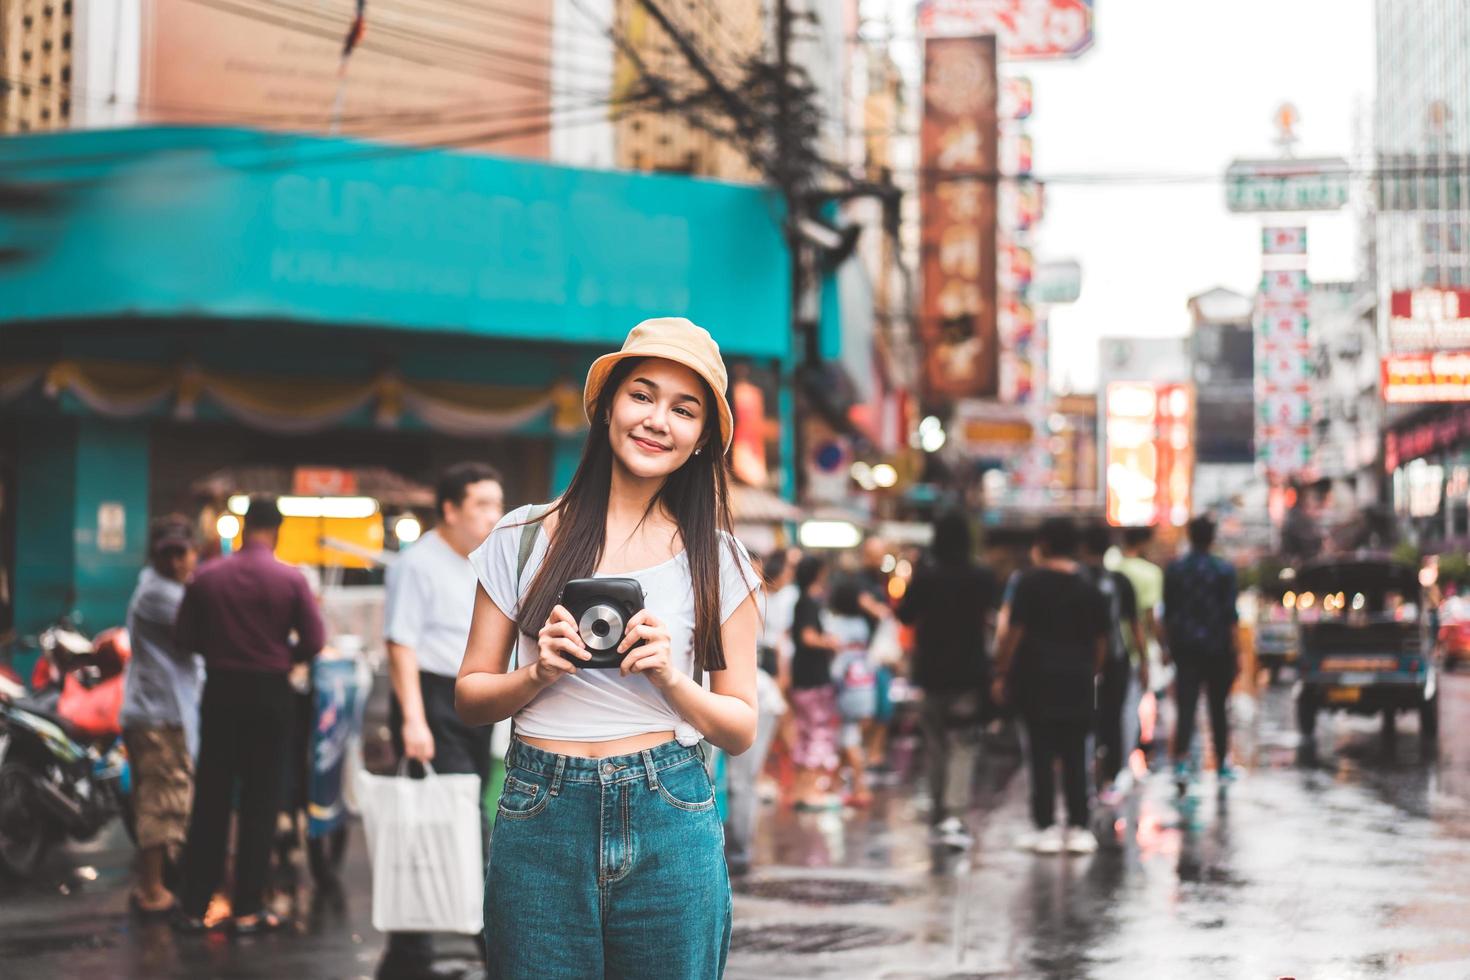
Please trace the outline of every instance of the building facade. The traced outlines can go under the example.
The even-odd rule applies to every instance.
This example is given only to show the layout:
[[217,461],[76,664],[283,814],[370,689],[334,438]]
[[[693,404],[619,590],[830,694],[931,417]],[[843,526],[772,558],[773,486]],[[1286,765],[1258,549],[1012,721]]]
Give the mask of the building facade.
[[1457,302],[1470,281],[1470,6],[1456,0],[1378,0],[1376,7],[1377,86],[1374,153],[1378,172],[1375,263],[1377,337],[1384,366],[1386,412],[1382,467],[1400,523],[1421,546],[1434,550],[1463,546],[1467,532],[1462,521],[1470,472],[1470,441],[1459,422],[1466,395],[1462,385],[1433,383],[1443,363],[1454,369],[1454,355],[1470,348],[1470,302]]

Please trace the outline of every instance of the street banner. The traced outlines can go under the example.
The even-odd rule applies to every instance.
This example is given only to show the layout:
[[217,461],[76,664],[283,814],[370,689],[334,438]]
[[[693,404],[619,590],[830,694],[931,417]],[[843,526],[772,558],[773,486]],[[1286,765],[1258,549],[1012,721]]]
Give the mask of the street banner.
[[[1255,319],[1255,444],[1257,461],[1274,483],[1311,468],[1312,460],[1310,373],[1312,365],[1309,308],[1311,283],[1303,269],[1268,269],[1263,272],[1257,299]],[[1263,235],[1263,251],[1302,248],[1301,253],[1281,252],[1276,254],[1305,254],[1305,229],[1267,229]]]
[[1032,114],[1034,106],[1033,87],[1030,78],[1013,76],[1002,79],[999,100],[999,112],[1001,120],[1018,122],[1028,119]]
[[1262,254],[1266,256],[1305,256],[1307,252],[1307,229],[1303,226],[1296,227],[1267,227],[1262,230]]
[[1016,232],[1025,232],[1030,230],[1042,219],[1044,211],[1043,184],[1032,180],[1005,181],[1000,188],[1000,221],[1002,226]]
[[935,399],[994,398],[998,391],[996,234],[998,210],[997,180],[988,178],[996,172],[998,153],[996,42],[994,37],[932,39],[925,44],[924,112],[919,139],[924,177],[921,192],[921,253],[922,299],[920,326],[926,393]]
[[1389,326],[1389,347],[1394,352],[1461,350],[1470,349],[1470,290],[1448,287],[1429,287],[1420,289],[1394,291],[1391,295]]
[[920,34],[926,38],[992,35],[1000,39],[1000,54],[1008,61],[1075,58],[1091,47],[1094,39],[1094,0],[924,0],[917,9]]

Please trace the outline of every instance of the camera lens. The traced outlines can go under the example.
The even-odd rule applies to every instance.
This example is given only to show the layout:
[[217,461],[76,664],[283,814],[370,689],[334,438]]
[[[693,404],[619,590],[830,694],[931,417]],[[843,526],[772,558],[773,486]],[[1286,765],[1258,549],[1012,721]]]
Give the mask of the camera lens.
[[586,646],[590,649],[600,651],[615,647],[622,637],[624,626],[624,620],[618,609],[609,604],[599,603],[584,611],[578,623],[579,634]]

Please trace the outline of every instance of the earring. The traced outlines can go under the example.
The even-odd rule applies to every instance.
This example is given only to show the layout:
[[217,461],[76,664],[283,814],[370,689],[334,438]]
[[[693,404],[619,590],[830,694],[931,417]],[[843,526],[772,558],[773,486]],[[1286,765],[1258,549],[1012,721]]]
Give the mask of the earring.
[[694,451],[694,455],[700,455],[701,451],[703,450],[698,448]]

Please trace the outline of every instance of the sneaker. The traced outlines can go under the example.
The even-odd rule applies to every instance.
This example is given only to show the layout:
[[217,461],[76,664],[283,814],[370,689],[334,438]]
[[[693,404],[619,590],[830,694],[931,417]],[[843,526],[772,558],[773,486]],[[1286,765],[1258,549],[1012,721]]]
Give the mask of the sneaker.
[[1036,850],[1036,846],[1042,835],[1042,831],[1033,829],[1020,834],[1016,839],[1015,844],[1018,850],[1031,852]]
[[1238,774],[1236,768],[1230,765],[1221,763],[1217,770],[1217,780],[1221,783],[1234,783],[1238,778]]
[[935,833],[940,836],[946,836],[964,832],[965,828],[962,822],[958,817],[951,816],[938,823],[935,827]]
[[1065,849],[1070,854],[1082,855],[1094,853],[1098,846],[1095,835],[1088,829],[1083,827],[1072,827],[1067,832],[1065,838]]
[[1054,825],[1041,831],[1038,835],[1033,847],[1035,853],[1045,855],[1053,855],[1061,853],[1065,844],[1064,830],[1058,825]]

